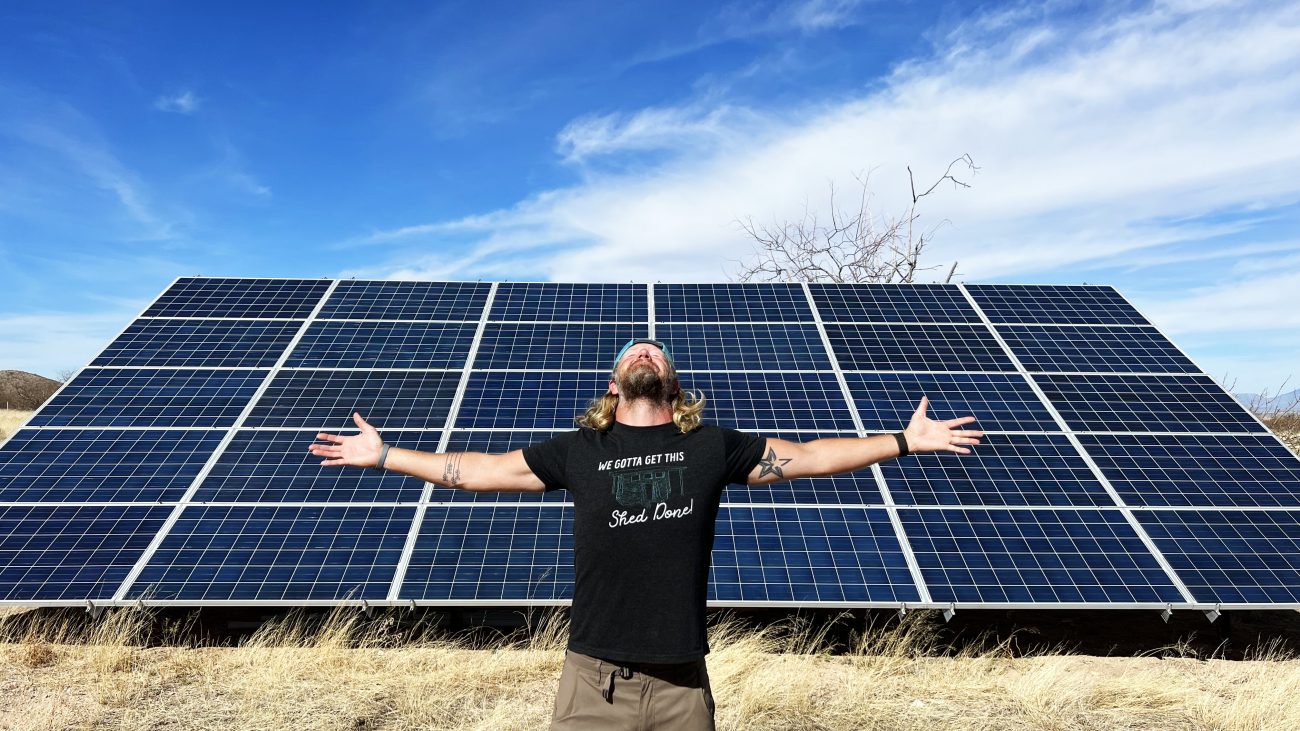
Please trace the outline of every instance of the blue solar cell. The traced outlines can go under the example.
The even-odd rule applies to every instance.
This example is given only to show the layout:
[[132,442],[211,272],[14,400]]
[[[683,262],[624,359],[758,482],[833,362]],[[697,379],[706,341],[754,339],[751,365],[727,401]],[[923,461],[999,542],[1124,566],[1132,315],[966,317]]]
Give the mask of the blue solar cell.
[[898,511],[909,542],[933,600],[942,602],[1039,604],[1140,602],[1145,603],[1183,602],[1181,595],[1119,510],[975,509],[903,509]]
[[479,321],[491,286],[487,283],[472,282],[350,281],[341,281],[318,314],[319,319],[375,319]]
[[884,509],[844,508],[784,508],[731,506],[721,509],[718,517],[710,580],[710,599],[721,603],[744,602],[919,602],[919,593],[909,571],[896,534]]
[[967,289],[986,316],[994,323],[1059,324],[1122,324],[1145,325],[1151,324],[1111,286],[998,285],[967,285]]
[[88,369],[82,371],[41,409],[29,422],[29,426],[130,427],[219,427],[232,425],[268,374],[265,370],[145,370],[113,368]]
[[458,601],[515,600],[521,602],[571,599],[574,585],[573,558],[572,507],[492,506],[430,506],[425,513],[400,592],[400,599]]
[[1154,328],[1133,327],[1035,326],[1003,325],[996,329],[1026,369],[1032,372],[1041,371],[1073,372],[1196,373],[1199,369],[1168,340]]
[[[414,502],[420,499],[424,482],[398,473],[321,465],[321,459],[308,453],[307,447],[315,441],[316,431],[260,431],[238,430],[192,499],[197,502]],[[436,452],[440,432],[386,432],[383,440],[392,446]],[[355,434],[358,430],[352,429],[343,434]]]
[[1294,605],[1300,602],[1300,511],[1138,510],[1133,513],[1196,600],[1202,602]]
[[[478,452],[490,454],[502,454],[542,442],[573,429],[534,431],[454,431],[448,441],[447,452]],[[473,492],[436,486],[430,499],[435,502],[451,502],[469,504],[509,504],[526,505],[531,504],[565,502],[571,499],[568,491],[563,489],[540,493],[528,492],[523,493],[509,492]]]
[[420,369],[445,368],[464,369],[477,325],[470,323],[455,324],[399,322],[334,322],[313,322],[286,361],[288,367],[357,368],[411,368]]
[[584,413],[591,400],[607,392],[608,374],[575,372],[472,372],[456,418],[456,427],[460,429],[498,428],[511,429],[561,429],[576,428],[576,418]]
[[415,514],[415,507],[300,507],[188,506],[128,591],[128,598],[196,600],[372,600],[385,599]]
[[112,597],[173,509],[163,506],[0,506],[0,601],[108,599]]
[[1084,435],[1078,438],[1126,504],[1159,507],[1199,506],[1206,507],[1300,507],[1300,461],[1272,436],[1116,435]]
[[1258,421],[1208,376],[1096,375],[1037,375],[1034,379],[1071,428],[1080,431],[1235,432],[1265,432]]
[[351,414],[358,412],[377,429],[439,429],[444,426],[461,374],[453,371],[377,371],[369,372],[284,370],[278,373],[244,422],[247,427],[296,427],[333,431],[354,427]]
[[1096,478],[1083,458],[1064,434],[987,434],[971,454],[929,453],[886,462],[881,465],[887,485],[896,504],[903,505],[1026,506],[1116,506],[1115,502]]
[[752,283],[729,284],[655,284],[655,318],[657,322],[813,322],[813,314],[801,285],[785,283],[758,284]]
[[980,318],[957,285],[927,284],[893,285],[867,284],[824,284],[816,283],[809,286],[821,318],[825,322],[882,322],[907,323],[930,322],[979,323]]
[[647,288],[642,284],[499,283],[489,316],[491,321],[647,322],[649,318]]
[[819,330],[812,324],[759,323],[755,324],[661,324],[656,330],[656,337],[666,343],[674,358],[678,371],[699,370],[829,370],[831,366]]
[[289,343],[302,326],[302,322],[238,320],[140,319],[133,323],[90,364],[96,366],[236,367],[252,368],[273,366]]
[[[814,505],[822,504],[827,505],[845,504],[852,505],[882,505],[884,501],[873,471],[869,468],[860,471],[828,477],[804,478],[760,485],[730,485],[722,496],[723,503],[742,504],[768,504],[772,503]],[[820,438],[856,438],[856,434],[847,432],[802,433],[782,432],[769,432],[761,435],[801,443]]]
[[174,431],[136,430],[118,431],[69,429],[45,430],[22,430],[0,448],[0,502],[162,502],[180,500],[223,437],[225,432],[196,430]]
[[1014,365],[994,337],[984,325],[945,324],[913,325],[827,324],[826,330],[840,367],[847,370],[934,371],[1015,371]]
[[825,372],[714,373],[695,372],[682,377],[682,387],[700,392],[706,396],[705,419],[710,422],[738,429],[757,432],[783,430],[849,431],[855,428],[842,391],[833,374]]
[[594,369],[608,371],[622,346],[631,338],[646,337],[648,324],[572,324],[544,323],[489,323],[486,327],[474,363],[475,369]]
[[171,287],[144,313],[143,317],[187,317],[306,318],[314,309],[331,284],[329,280],[207,278],[182,278]]
[[896,431],[906,426],[923,395],[929,398],[928,416],[941,421],[973,414],[978,421],[971,427],[988,431],[1058,431],[1060,427],[1024,377],[1018,374],[870,373],[848,372],[845,377],[865,429],[869,431]]

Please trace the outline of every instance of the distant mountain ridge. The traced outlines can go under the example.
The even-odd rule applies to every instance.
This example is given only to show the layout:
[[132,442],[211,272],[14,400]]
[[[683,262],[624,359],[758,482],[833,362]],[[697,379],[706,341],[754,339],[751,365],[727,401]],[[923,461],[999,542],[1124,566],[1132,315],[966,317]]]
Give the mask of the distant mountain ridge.
[[1300,412],[1300,389],[1296,389],[1289,392],[1275,395],[1248,393],[1240,393],[1234,394],[1243,404],[1259,413],[1267,414],[1277,412]]
[[47,400],[61,385],[58,381],[27,372],[15,370],[0,370],[0,408],[4,408],[29,411],[37,408]]

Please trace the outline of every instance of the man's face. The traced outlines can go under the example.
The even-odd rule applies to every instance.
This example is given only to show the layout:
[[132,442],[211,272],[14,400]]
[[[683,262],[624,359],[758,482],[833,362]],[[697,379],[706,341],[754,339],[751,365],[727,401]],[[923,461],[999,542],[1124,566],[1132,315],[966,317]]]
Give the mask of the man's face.
[[621,398],[629,401],[645,399],[657,402],[669,402],[677,390],[677,380],[675,371],[669,363],[661,350],[650,343],[640,343],[629,348],[617,365],[612,381],[617,387],[617,391]]

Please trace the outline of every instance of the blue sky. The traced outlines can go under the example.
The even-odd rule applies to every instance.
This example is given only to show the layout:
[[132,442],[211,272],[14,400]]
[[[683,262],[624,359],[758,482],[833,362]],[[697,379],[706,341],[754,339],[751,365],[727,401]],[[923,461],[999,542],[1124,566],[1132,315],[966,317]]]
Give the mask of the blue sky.
[[752,249],[736,220],[778,221],[825,209],[827,185],[851,186],[855,174],[870,173],[875,209],[883,219],[904,210],[908,164],[925,180],[965,152],[980,166],[968,190],[943,189],[925,201],[921,223],[935,229],[930,264],[957,262],[966,282],[1102,282],[1116,284],[1213,375],[1246,392],[1278,387],[1300,364],[1300,7],[1296,3],[1188,1],[1160,3],[906,3],[806,0],[784,3],[352,4],[227,3],[201,10],[188,3],[5,3],[0,12],[0,366],[53,374],[82,365],[177,275],[349,276],[445,279],[726,281]]

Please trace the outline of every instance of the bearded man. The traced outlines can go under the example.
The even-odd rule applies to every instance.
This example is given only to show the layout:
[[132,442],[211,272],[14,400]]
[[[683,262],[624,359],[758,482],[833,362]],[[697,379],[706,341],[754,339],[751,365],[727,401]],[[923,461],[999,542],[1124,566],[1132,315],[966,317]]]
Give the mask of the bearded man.
[[666,344],[649,338],[629,341],[616,356],[606,392],[578,419],[581,428],[527,448],[500,455],[473,453],[434,454],[387,446],[375,429],[354,413],[361,434],[347,437],[322,433],[309,449],[326,463],[393,470],[447,487],[476,491],[532,491],[568,489],[573,505],[575,586],[570,615],[571,632],[552,720],[552,729],[714,729],[714,706],[705,663],[707,580],[721,491],[731,483],[758,484],[857,471],[875,463],[911,453],[944,450],[964,454],[984,436],[981,431],[961,428],[975,420],[973,415],[946,421],[929,420],[924,396],[905,430],[888,436],[819,439],[801,443],[756,436],[701,422],[704,401],[683,390]]

